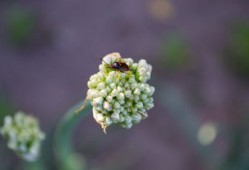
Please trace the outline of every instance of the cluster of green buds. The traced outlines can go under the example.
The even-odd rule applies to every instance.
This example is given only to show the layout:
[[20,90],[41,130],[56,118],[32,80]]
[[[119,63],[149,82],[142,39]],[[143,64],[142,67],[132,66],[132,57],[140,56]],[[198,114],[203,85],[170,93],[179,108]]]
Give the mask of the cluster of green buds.
[[37,120],[33,117],[25,114],[26,113],[21,112],[17,112],[13,117],[9,116],[6,116],[4,120],[4,124],[0,131],[3,137],[7,140],[7,144],[9,148],[15,151],[19,156],[28,161],[32,161],[36,160],[39,155],[40,148],[41,144],[41,141],[45,139],[45,134],[41,131]]
[[93,107],[93,116],[96,121],[101,125],[104,131],[109,126],[113,124],[119,124],[123,127],[127,128],[131,128],[135,124],[139,123],[140,121],[148,116],[147,111],[154,106],[152,96],[155,90],[155,88],[146,83],[151,77],[152,66],[150,65],[143,59],[136,63],[130,58],[122,58],[119,53],[112,53],[107,55],[103,58],[102,62],[99,67],[99,72],[91,76],[88,85],[89,89],[87,93],[87,99],[90,100]]

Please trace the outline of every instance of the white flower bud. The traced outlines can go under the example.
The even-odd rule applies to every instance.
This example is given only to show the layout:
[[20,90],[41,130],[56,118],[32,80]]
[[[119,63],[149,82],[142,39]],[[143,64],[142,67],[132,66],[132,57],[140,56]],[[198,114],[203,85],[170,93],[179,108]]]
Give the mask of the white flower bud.
[[137,124],[138,123],[141,121],[142,117],[140,114],[134,114],[133,117],[133,122]]
[[111,96],[107,96],[106,99],[110,104],[113,100],[112,101],[113,97]]
[[120,104],[117,102],[114,103],[114,108],[117,109],[121,108],[120,107]]
[[138,102],[140,98],[138,97],[140,96],[135,96],[134,99],[135,102]]
[[100,90],[105,88],[105,83],[102,82],[98,84],[97,88],[100,89]]
[[126,92],[125,90],[125,95],[127,98],[131,98],[132,94],[133,93],[129,90],[127,90]]
[[102,114],[98,113],[97,113],[94,118],[97,120],[95,121],[102,122],[104,120],[104,116]]
[[117,95],[117,99],[120,100],[124,100],[125,98],[125,97],[124,93],[120,93]]
[[138,65],[139,64],[135,63],[133,65],[132,63],[132,68],[135,69],[137,69]]
[[133,59],[131,58],[128,58],[124,59],[124,60],[127,65],[132,65],[133,63]]
[[117,86],[117,90],[118,92],[122,92],[123,89],[119,86]]
[[111,118],[110,117],[106,117],[106,125],[108,126],[112,124],[113,122]]
[[119,102],[121,106],[122,105],[125,104],[125,100],[118,100],[118,104]]
[[107,102],[105,100],[104,104],[104,108],[108,111],[111,111],[112,110],[112,106]]
[[137,87],[134,91],[135,96],[136,95],[140,95],[140,89],[138,88]]
[[117,96],[119,92],[118,91],[117,89],[113,89],[113,92],[112,90],[111,95],[115,97],[116,96]]
[[136,105],[137,108],[142,109],[143,107],[143,103],[142,102],[138,102]]
[[101,106],[103,102],[103,98],[101,97],[96,97],[98,98],[94,98],[92,104],[95,106]]
[[100,92],[100,95],[104,97],[108,96],[107,95],[107,90],[106,89],[102,89]]
[[120,116],[117,112],[114,112],[111,116],[111,117],[114,123],[115,122],[119,122]]
[[116,88],[116,84],[115,83],[111,83],[110,86],[111,89],[115,89]]
[[98,96],[98,91],[97,91],[93,89],[89,89],[87,92],[87,98],[89,99],[94,98]]

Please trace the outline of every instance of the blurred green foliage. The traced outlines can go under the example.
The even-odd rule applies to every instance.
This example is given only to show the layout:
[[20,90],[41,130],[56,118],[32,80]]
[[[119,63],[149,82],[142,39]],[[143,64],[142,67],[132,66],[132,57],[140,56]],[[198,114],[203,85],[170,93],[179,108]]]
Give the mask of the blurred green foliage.
[[6,25],[7,37],[10,42],[14,43],[19,45],[24,44],[31,40],[33,34],[35,29],[36,24],[36,20],[34,15],[28,10],[21,8],[12,8],[14,9],[10,9],[7,13],[6,20]]
[[161,43],[161,46],[159,50],[160,56],[160,62],[161,66],[165,67],[169,69],[181,69],[186,67],[188,62],[188,52],[186,44],[183,39],[180,36],[174,35],[171,36],[166,38],[165,37]]
[[247,79],[249,79],[249,23],[241,23],[234,26],[232,32],[231,39],[228,46],[227,50],[228,60],[228,66],[232,68],[236,74],[237,73],[240,77],[243,77]]

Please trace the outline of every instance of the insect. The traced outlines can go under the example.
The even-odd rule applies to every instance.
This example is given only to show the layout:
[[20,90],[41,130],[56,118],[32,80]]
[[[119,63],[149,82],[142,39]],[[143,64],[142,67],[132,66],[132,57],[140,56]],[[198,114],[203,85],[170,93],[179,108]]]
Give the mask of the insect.
[[130,69],[128,65],[124,62],[120,61],[115,62],[111,64],[106,63],[103,59],[101,60],[105,62],[104,63],[108,65],[108,67],[117,71],[119,71],[123,73],[129,71],[130,71]]

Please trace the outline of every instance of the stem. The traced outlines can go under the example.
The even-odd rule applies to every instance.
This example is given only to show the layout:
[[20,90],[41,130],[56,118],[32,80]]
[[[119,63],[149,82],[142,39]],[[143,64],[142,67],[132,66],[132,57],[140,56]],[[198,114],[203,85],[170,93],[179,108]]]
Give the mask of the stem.
[[[80,155],[75,153],[72,146],[71,141],[74,129],[83,118],[90,110],[92,107],[89,101],[85,99],[84,101],[79,103],[75,105],[69,110],[67,111],[59,122],[57,127],[55,130],[54,148],[54,152],[58,166],[58,169],[63,170],[81,170],[85,169],[84,164]],[[80,107],[80,111],[76,112],[78,111]]]

